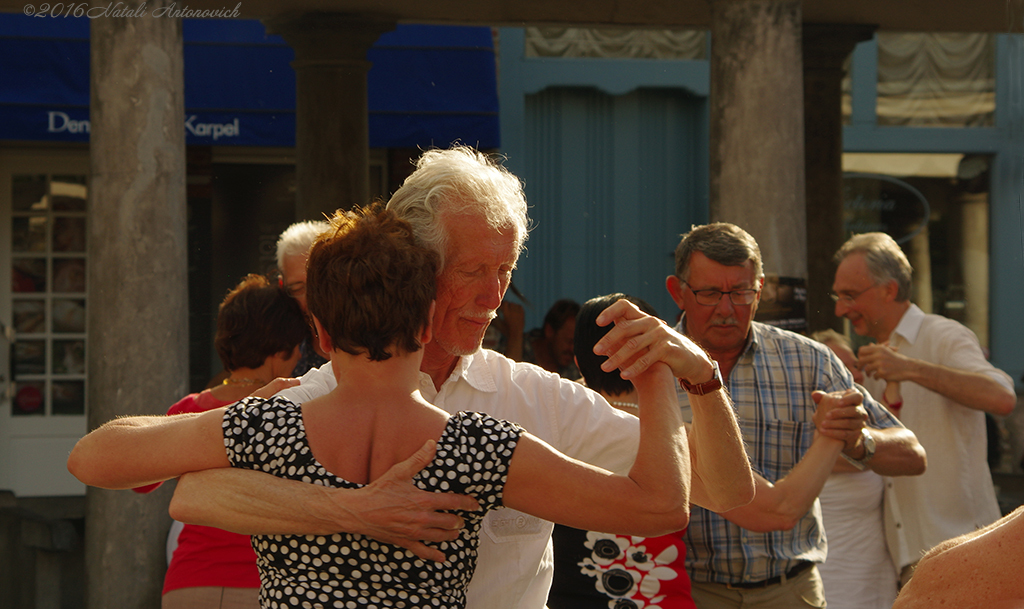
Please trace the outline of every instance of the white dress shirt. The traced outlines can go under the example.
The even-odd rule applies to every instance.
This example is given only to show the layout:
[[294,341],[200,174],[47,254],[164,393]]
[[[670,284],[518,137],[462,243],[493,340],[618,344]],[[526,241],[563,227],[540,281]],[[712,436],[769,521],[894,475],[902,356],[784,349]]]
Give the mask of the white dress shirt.
[[[420,390],[425,400],[450,413],[463,411],[480,412],[517,423],[567,456],[619,473],[627,473],[635,458],[639,439],[639,419],[611,407],[601,396],[577,383],[566,380],[535,365],[513,361],[493,351],[482,349],[471,355],[462,357],[450,376],[437,392],[429,375],[420,372]],[[478,564],[467,593],[467,609],[538,609],[545,605],[553,571],[551,542],[552,523],[505,507],[485,515],[481,531]],[[300,386],[279,393],[298,404],[325,394],[337,386],[329,363],[304,375]]]
[[[903,382],[900,387],[903,403],[899,416],[904,425],[914,432],[927,453],[928,467],[923,475],[895,477],[886,480],[886,534],[897,569],[915,563],[923,553],[943,541],[991,524],[1001,516],[987,462],[987,442],[984,412],[969,408],[915,383]],[[888,342],[902,355],[959,370],[986,374],[1010,390],[1014,390],[1013,379],[987,361],[973,332],[958,322],[938,315],[926,314],[913,303],[901,319]],[[885,381],[867,378],[864,385],[877,399],[882,397]]]

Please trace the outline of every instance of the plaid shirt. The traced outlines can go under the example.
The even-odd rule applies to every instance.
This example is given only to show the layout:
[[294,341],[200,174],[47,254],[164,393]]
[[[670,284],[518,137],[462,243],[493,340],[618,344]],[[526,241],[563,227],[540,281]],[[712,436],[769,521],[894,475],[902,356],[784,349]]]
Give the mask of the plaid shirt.
[[[815,428],[812,417],[816,407],[810,394],[815,390],[830,391],[844,390],[854,385],[853,377],[836,356],[826,346],[795,333],[754,322],[747,345],[731,372],[727,384],[753,469],[772,482],[782,479],[796,464],[811,445]],[[717,514],[696,506],[692,507],[689,527],[685,537],[687,548],[687,568],[693,580],[698,582],[737,583],[757,582],[782,575],[802,561],[823,562],[826,555],[826,543],[818,500],[792,530],[758,533],[743,529]],[[869,416],[868,427],[884,428],[901,425],[882,405],[872,399],[866,390],[861,389]],[[686,392],[679,391],[684,420],[692,420],[692,414]],[[682,320],[676,330],[682,332]]]

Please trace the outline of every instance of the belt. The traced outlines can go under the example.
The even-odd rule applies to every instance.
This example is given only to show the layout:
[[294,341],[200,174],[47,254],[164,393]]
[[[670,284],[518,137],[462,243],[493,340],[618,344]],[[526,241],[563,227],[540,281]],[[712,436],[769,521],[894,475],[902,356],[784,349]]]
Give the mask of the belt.
[[762,581],[725,584],[729,589],[757,589],[764,588],[778,584],[795,577],[808,570],[816,564],[808,561],[801,561],[783,575],[773,577]]

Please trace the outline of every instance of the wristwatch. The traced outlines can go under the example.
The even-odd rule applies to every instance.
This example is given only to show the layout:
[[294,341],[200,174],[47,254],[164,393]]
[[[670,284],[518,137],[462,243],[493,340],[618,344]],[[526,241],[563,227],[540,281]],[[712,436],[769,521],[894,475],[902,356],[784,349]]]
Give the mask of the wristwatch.
[[689,383],[683,379],[678,379],[682,388],[689,393],[697,395],[705,395],[721,388],[723,383],[718,362],[712,359],[713,371],[713,377],[708,381],[694,385]]
[[860,459],[855,459],[842,452],[840,454],[845,460],[858,469],[862,471],[866,469],[868,461],[874,456],[876,449],[876,444],[873,437],[867,428],[862,428],[861,432],[864,449],[864,456]]

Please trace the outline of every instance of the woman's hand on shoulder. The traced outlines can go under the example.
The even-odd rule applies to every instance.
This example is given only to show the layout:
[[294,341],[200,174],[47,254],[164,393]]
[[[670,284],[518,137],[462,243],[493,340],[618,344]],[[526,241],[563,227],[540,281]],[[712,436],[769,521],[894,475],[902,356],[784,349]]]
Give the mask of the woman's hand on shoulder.
[[264,386],[253,392],[250,396],[267,399],[286,389],[297,386],[301,383],[298,378],[290,378],[280,377],[273,380]]

